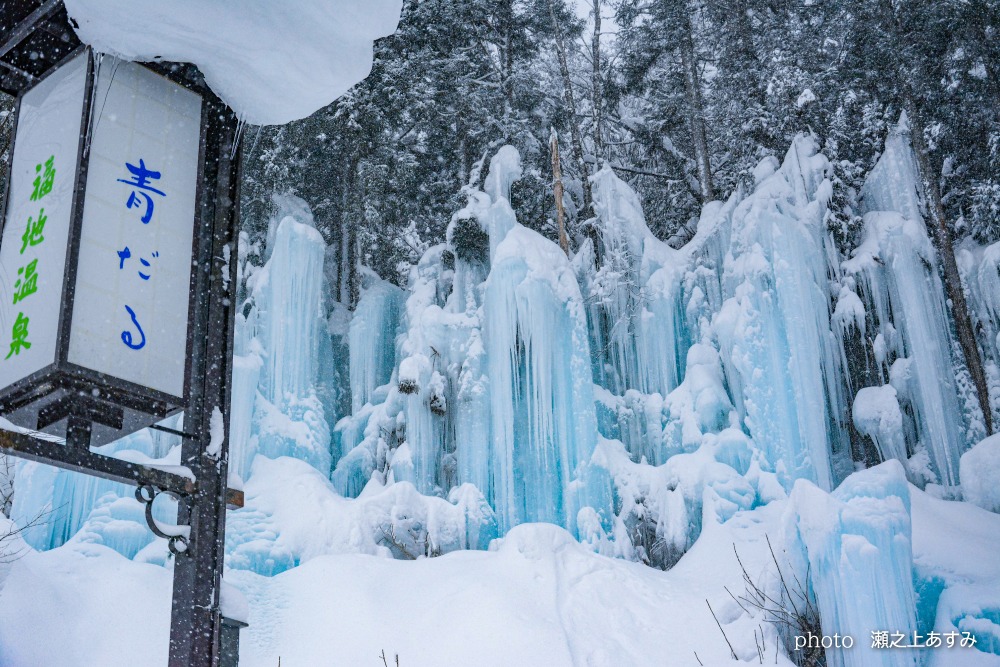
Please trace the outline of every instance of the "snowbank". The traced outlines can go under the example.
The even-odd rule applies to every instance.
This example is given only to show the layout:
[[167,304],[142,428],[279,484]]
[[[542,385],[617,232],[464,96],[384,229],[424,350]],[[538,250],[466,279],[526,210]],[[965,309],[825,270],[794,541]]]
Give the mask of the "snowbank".
[[[699,543],[698,556],[669,573],[594,554],[560,527],[540,524],[518,526],[490,551],[465,551],[410,562],[359,554],[323,555],[272,578],[230,569],[224,579],[244,593],[250,603],[249,627],[241,633],[240,667],[273,667],[278,663],[303,666],[380,664],[379,654],[384,649],[390,664],[398,653],[401,665],[481,666],[532,665],[614,667],[729,665],[729,650],[704,601],[709,598],[739,656],[756,664],[755,623],[736,617],[725,601],[731,600],[722,587],[738,590],[741,577],[732,549],[735,542],[745,563],[756,573],[767,563],[764,529],[779,515],[769,510],[727,526],[715,526]],[[0,594],[0,663],[6,667],[165,664],[169,621],[170,570],[132,562],[104,547],[75,544],[44,553],[32,553],[16,563]],[[771,633],[766,664],[791,665],[783,655],[775,659]],[[128,601],[142,601],[143,613],[138,614]],[[33,628],[49,627],[43,642]]]
[[[738,657],[746,664],[759,664],[754,632],[767,632],[764,664],[791,665],[784,655],[774,656],[774,629],[742,609],[726,591],[741,595],[745,586],[734,549],[755,582],[764,583],[774,567],[765,537],[776,545],[789,502],[780,500],[748,512],[740,512],[724,524],[710,523],[690,551],[669,573],[595,554],[557,526],[519,525],[490,551],[463,551],[409,562],[362,554],[319,555],[299,567],[270,578],[230,569],[225,580],[246,594],[250,608],[249,626],[241,635],[241,667],[274,667],[279,654],[287,665],[375,665],[382,650],[405,665],[587,665],[595,667],[735,664],[705,601],[710,603]],[[44,553],[30,552],[13,564],[6,578],[0,569],[0,663],[6,667],[165,664],[169,616],[170,570],[131,561],[102,546],[75,543]],[[994,549],[1000,541],[1000,517],[965,503],[938,500],[910,486],[913,561],[918,631],[978,628],[978,647],[929,650],[924,658],[931,667],[966,667],[998,664],[987,646],[1000,638],[988,620],[996,606],[1000,568]],[[843,519],[879,521],[877,502],[866,506],[865,496],[886,480],[867,475],[868,492],[859,484],[836,500]],[[50,627],[43,642],[31,628]],[[866,627],[855,646],[871,643]],[[124,600],[142,600],[142,614]],[[851,515],[844,505],[871,510]],[[899,540],[886,534],[883,545]]]

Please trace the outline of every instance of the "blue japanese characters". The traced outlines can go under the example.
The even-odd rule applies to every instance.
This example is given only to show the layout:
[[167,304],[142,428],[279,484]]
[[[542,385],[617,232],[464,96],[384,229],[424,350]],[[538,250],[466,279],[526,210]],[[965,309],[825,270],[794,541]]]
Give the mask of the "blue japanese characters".
[[[138,166],[126,161],[125,166],[132,175],[130,179],[117,178],[118,182],[134,186],[125,204],[130,209],[138,207],[145,210],[140,221],[146,226],[151,223],[155,207],[151,193],[160,197],[166,197],[166,193],[150,185],[150,180],[159,180],[162,173],[147,168],[144,160],[140,157]],[[146,337],[135,311],[130,305],[125,303],[124,307],[137,334],[127,329],[121,332],[121,339],[125,346],[133,350],[139,350],[146,346]],[[159,257],[159,252],[155,250],[149,253],[149,259],[139,256],[138,261],[142,268],[136,271],[140,280],[149,281],[152,276],[152,261]],[[125,270],[126,261],[132,259],[132,251],[127,245],[121,250],[117,251],[119,262],[119,270]]]

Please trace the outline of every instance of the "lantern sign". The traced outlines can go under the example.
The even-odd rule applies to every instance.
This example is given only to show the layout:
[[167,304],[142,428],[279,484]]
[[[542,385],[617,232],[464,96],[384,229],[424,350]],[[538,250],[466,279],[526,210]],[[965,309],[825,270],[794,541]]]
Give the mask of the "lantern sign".
[[[227,489],[228,441],[217,437],[220,412],[224,427],[230,410],[234,307],[230,291],[236,283],[234,254],[238,231],[239,136],[236,115],[209,90],[196,66],[180,63],[137,64],[95,54],[79,42],[61,0],[10,0],[0,12],[0,90],[18,96],[12,155],[0,228],[0,414],[23,431],[0,430],[0,452],[136,486],[135,499],[144,504],[147,523],[174,555],[169,663],[170,667],[229,667],[237,662],[240,619],[223,618],[221,593],[226,507],[242,506],[242,492]],[[170,470],[124,461],[91,449],[149,426],[173,432],[182,439],[180,468]],[[164,492],[178,499],[177,527],[166,528],[153,519],[153,501]],[[172,431],[155,423],[183,410],[183,431]],[[43,431],[66,438],[63,444],[22,430]]]
[[73,411],[82,412],[93,425],[91,439],[96,445],[144,427],[187,405],[195,235],[203,108],[201,95],[137,63],[95,58],[83,50],[21,96],[6,213],[0,249],[0,265],[7,275],[0,285],[0,409],[19,426],[62,434]]

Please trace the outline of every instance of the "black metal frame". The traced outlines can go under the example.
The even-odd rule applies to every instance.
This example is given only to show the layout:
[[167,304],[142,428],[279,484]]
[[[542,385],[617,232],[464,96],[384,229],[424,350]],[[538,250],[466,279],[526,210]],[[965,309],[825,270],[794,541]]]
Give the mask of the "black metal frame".
[[[126,484],[150,483],[164,491],[170,491],[183,495],[190,495],[195,491],[196,483],[189,478],[173,473],[97,454],[85,449],[68,447],[57,441],[47,440],[23,433],[0,430],[0,451],[25,459],[53,465],[70,471],[83,473]],[[234,491],[233,502],[240,502]]]
[[[218,460],[207,453],[213,412],[220,409],[225,425],[229,423],[236,300],[235,295],[237,261],[226,261],[226,256],[235,257],[238,239],[240,164],[237,117],[223,102],[211,94],[205,97],[203,178],[204,186],[199,204],[200,234],[194,234],[199,244],[194,294],[200,295],[194,320],[192,363],[197,372],[192,376],[188,412],[193,418],[183,427],[193,435],[184,438],[180,463],[192,470],[199,481],[195,493],[179,504],[179,523],[191,526],[190,549],[176,560],[174,575],[174,603],[170,651],[170,667],[219,665],[223,634],[232,634],[233,622],[224,625],[220,607],[221,578],[223,569],[228,465],[228,442],[224,442]],[[179,607],[178,600],[190,602]]]
[[[0,429],[0,451],[23,459],[43,463],[74,472],[78,472],[129,485],[150,484],[161,491],[174,493],[182,497],[194,495],[197,490],[197,481],[185,476],[152,467],[98,454],[86,449],[68,447],[59,441],[44,439],[33,435]],[[225,498],[226,506],[232,510],[244,506],[244,493],[240,490],[227,488]]]
[[[55,363],[18,382],[0,394],[0,414],[19,410],[37,423],[40,414],[45,428],[66,421],[67,444],[27,434],[0,430],[0,452],[136,486],[136,498],[146,505],[147,521],[156,534],[167,539],[175,559],[169,659],[169,667],[218,667],[238,661],[238,630],[247,624],[222,617],[220,608],[226,508],[243,504],[243,492],[228,489],[228,435],[235,314],[236,260],[238,241],[240,157],[237,117],[205,84],[200,72],[192,64],[156,63],[142,65],[202,96],[202,112],[189,311],[184,397],[174,397],[67,362],[71,308],[61,311]],[[54,35],[75,40],[61,0],[8,0],[21,23],[0,16],[0,27],[15,26],[11,37],[0,37],[0,90],[18,92],[18,114],[23,93],[84,50],[78,43],[68,53],[41,65],[33,62],[34,72],[22,71],[11,62],[28,62],[14,50],[20,45],[53,39]],[[182,437],[181,463],[193,477],[115,459],[90,451],[93,433],[98,441],[131,433],[183,408],[186,415],[184,432],[170,431]],[[81,140],[71,216],[66,276],[63,285],[64,304],[73,300],[89,156],[85,154],[94,125],[92,96],[96,75],[92,58],[88,58]],[[186,536],[163,532],[151,519],[151,504],[161,492],[178,498],[178,524],[190,527]],[[216,455],[209,452],[212,417],[219,410],[228,429]],[[3,73],[16,70],[22,74],[11,79]]]
[[[47,71],[68,51],[74,49],[79,43],[72,30],[62,0],[0,0],[0,55],[0,90],[13,95],[39,78],[40,73]],[[27,46],[18,52],[16,48],[19,44]]]

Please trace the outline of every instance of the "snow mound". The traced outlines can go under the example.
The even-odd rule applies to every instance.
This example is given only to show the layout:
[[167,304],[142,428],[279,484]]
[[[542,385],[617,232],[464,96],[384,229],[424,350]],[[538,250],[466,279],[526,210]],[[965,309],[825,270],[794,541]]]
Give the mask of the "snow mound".
[[223,0],[175,0],[171,2],[134,3],[127,0],[65,0],[69,15],[76,23],[79,38],[99,51],[138,61],[160,60],[195,63],[204,74],[208,84],[244,121],[254,124],[283,124],[308,116],[330,103],[368,75],[372,66],[374,40],[394,33],[401,13],[401,0],[370,0],[362,4],[349,0],[299,0],[295,3],[250,0],[234,3]]
[[[383,648],[391,665],[397,653],[402,665],[434,665],[438,667],[532,665],[608,667],[678,665],[729,665],[729,651],[704,600],[709,599],[716,610],[726,607],[721,619],[737,653],[747,661],[758,656],[754,640],[757,620],[732,618],[723,586],[736,587],[741,581],[732,543],[754,573],[768,561],[762,528],[781,516],[770,510],[733,526],[713,525],[697,559],[668,574],[593,553],[561,528],[549,525],[519,525],[489,551],[464,551],[410,561],[352,553],[321,555],[270,578],[240,568],[226,571],[225,583],[244,593],[249,603],[249,627],[240,633],[240,667],[273,667],[278,663],[304,666],[377,664]],[[75,667],[166,664],[170,602],[170,570],[129,560],[102,545],[69,544],[51,551],[25,553],[0,584],[0,664],[7,666],[52,665]],[[768,653],[766,664],[791,665],[787,658]],[[39,641],[33,628],[50,627],[45,641]],[[143,600],[142,614],[121,600]],[[769,652],[774,645],[774,631],[765,624]],[[309,519],[296,520],[305,531]]]
[[1000,478],[1000,435],[995,435],[987,438],[961,456],[960,463],[960,477],[965,500],[989,511],[1000,513],[1000,487],[997,483]]

